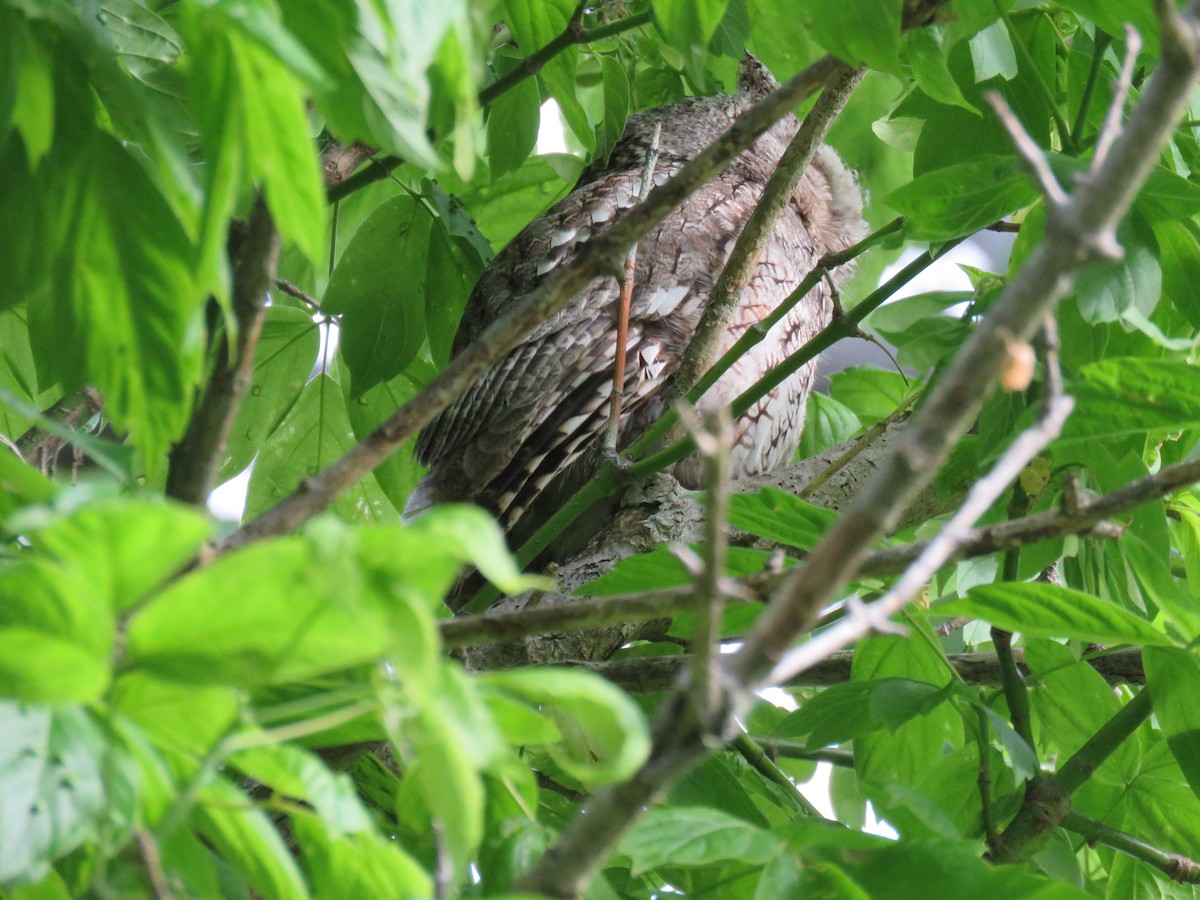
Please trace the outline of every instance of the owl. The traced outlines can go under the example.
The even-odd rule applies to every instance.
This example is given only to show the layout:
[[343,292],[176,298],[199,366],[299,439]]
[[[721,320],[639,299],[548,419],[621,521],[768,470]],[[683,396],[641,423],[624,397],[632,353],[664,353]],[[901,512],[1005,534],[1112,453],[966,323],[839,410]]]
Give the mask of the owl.
[[[618,281],[610,275],[595,279],[563,309],[536,328],[420,433],[415,455],[429,469],[408,502],[407,516],[440,501],[470,501],[486,507],[513,531],[532,509],[569,496],[582,480],[585,457],[604,431],[613,387]],[[662,389],[676,370],[735,242],[799,123],[790,115],[772,127],[713,180],[692,195],[637,245],[618,446],[633,442],[663,411]],[[576,250],[637,204],[641,179],[655,127],[661,128],[654,182],[660,186],[777,84],[763,66],[747,56],[735,95],[692,97],[633,116],[609,160],[586,169],[572,193],[524,229],[495,258],[470,296],[454,346],[456,353],[573,256]],[[863,236],[862,199],[855,181],[834,151],[823,145],[816,154],[765,247],[718,349],[722,353],[784,300],[825,253],[846,248]],[[799,441],[815,367],[810,363],[783,382],[734,423],[731,469],[734,477],[763,473],[790,460]],[[828,324],[833,309],[828,286],[816,286],[754,349],[737,361],[699,401],[701,410],[725,405]],[[679,462],[673,472],[685,486],[698,487],[703,465],[694,457]]]

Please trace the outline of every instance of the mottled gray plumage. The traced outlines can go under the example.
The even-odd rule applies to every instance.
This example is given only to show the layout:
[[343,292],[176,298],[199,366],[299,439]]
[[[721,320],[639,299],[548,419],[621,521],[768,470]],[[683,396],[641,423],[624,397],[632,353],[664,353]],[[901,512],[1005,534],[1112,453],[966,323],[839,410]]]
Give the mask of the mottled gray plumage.
[[[511,524],[555,477],[577,461],[604,427],[612,381],[618,283],[612,276],[596,279],[576,299],[534,331],[420,434],[416,456],[431,468],[409,501],[409,514],[435,502],[469,499],[486,507]],[[675,371],[737,237],[799,123],[791,115],[765,134],[713,181],[696,192],[639,243],[629,332],[621,433],[622,444],[633,440],[661,413],[660,390]],[[492,321],[572,257],[574,250],[636,204],[642,170],[656,122],[662,125],[655,182],[661,184],[722,133],[775,83],[752,59],[743,68],[739,94],[688,99],[634,116],[608,162],[588,169],[573,192],[522,231],[494,260],[471,295],[455,344],[457,353]],[[823,253],[847,247],[864,235],[859,189],[833,150],[820,148],[762,254],[719,351],[724,352],[750,326],[763,318],[792,291]],[[798,443],[814,370],[810,363],[736,421],[732,466],[734,477],[764,472],[790,460]],[[822,283],[704,396],[701,407],[724,405],[826,325],[832,312],[828,287]],[[684,460],[675,471],[682,482],[696,487],[701,469],[695,460]]]

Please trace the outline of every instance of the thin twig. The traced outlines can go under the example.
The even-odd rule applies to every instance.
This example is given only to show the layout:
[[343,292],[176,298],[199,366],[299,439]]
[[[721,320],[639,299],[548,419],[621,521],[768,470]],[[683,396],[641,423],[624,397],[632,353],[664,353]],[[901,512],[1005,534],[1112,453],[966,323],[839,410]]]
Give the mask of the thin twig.
[[276,277],[274,280],[275,287],[282,292],[298,300],[307,306],[315,312],[320,311],[320,302],[306,293],[296,285],[284,279]]
[[158,845],[152,834],[141,828],[136,828],[134,832],[134,836],[139,846],[149,879],[155,900],[172,900],[173,894],[170,888],[163,865]]
[[811,748],[801,742],[754,735],[750,738],[770,757],[779,757],[829,763],[841,767],[853,767],[854,761],[852,751],[831,747]]
[[[610,412],[603,443],[604,450],[615,454],[617,449],[623,396],[624,392],[629,320],[635,282],[637,251],[638,244],[636,240],[629,248],[626,254],[617,302],[617,320],[613,385],[610,401]],[[658,158],[661,133],[661,122],[656,122],[646,156],[637,198],[639,204],[644,202],[653,183],[653,177]]]
[[1131,26],[1126,25],[1126,45],[1122,68],[1113,90],[1113,98],[1108,108],[1104,123],[1097,138],[1092,161],[1088,171],[1093,171],[1102,165],[1107,153],[1121,131],[1121,123],[1124,106],[1132,87],[1132,81],[1137,57],[1142,45],[1141,36]]
[[767,754],[764,748],[745,732],[739,732],[730,743],[730,747],[738,753],[753,768],[768,781],[780,787],[788,797],[802,816],[808,818],[824,819],[820,813],[792,781]]
[[[1200,481],[1200,459],[1194,459],[1165,468],[1088,502],[1078,501],[1073,507],[1053,510],[971,531],[946,563],[990,554],[1014,547],[1071,534],[1089,534],[1110,539],[1119,536],[1121,530],[1107,521]],[[652,592],[581,599],[569,603],[527,607],[518,611],[463,617],[440,623],[444,643],[451,648],[502,642],[550,632],[582,630],[616,622],[635,622],[667,617],[687,610],[691,604],[690,588],[683,587]],[[864,575],[884,575],[902,571],[928,549],[929,542],[923,541],[874,551],[866,557],[859,572]],[[741,592],[749,591],[759,596],[776,589],[789,573],[771,573],[740,579]]]
[[1091,845],[1102,844],[1125,854],[1157,869],[1176,882],[1183,884],[1200,884],[1200,862],[1180,854],[1170,853],[1093,819],[1071,811],[1062,822],[1063,827],[1080,835]]
[[698,423],[693,423],[692,430],[705,462],[707,497],[704,522],[703,566],[697,582],[694,602],[695,622],[691,645],[693,656],[690,686],[693,703],[703,718],[721,712],[723,688],[720,682],[720,640],[724,599],[721,583],[724,576],[728,539],[729,475],[732,425],[719,409],[709,414],[701,429]]
[[976,732],[979,763],[977,778],[977,788],[980,796],[981,818],[986,843],[990,849],[996,840],[996,834],[992,811],[991,794],[992,782],[990,756],[991,750],[989,721],[983,708],[979,706],[976,710],[977,715]]
[[1002,96],[994,92],[988,92],[985,97],[1008,132],[1016,148],[1036,181],[1041,192],[1050,206],[1058,206],[1068,202],[1068,196],[1059,184],[1042,150],[1030,136]]

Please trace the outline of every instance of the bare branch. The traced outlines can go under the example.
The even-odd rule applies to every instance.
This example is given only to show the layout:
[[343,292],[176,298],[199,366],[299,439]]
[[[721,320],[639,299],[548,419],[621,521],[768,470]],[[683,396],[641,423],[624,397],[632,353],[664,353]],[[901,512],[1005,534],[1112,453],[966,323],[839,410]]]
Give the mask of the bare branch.
[[320,303],[297,286],[287,280],[280,278],[274,278],[275,287],[282,292],[298,300],[307,306],[315,312],[320,311]]

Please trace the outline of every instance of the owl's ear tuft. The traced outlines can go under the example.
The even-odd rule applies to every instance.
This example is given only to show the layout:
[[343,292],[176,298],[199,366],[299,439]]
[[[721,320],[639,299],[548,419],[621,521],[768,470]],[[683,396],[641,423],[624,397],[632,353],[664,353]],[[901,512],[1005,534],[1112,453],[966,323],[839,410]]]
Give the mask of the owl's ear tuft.
[[738,93],[753,101],[761,99],[779,87],[778,82],[764,64],[751,53],[746,52],[739,66],[738,81]]

